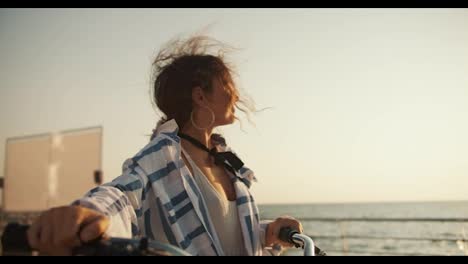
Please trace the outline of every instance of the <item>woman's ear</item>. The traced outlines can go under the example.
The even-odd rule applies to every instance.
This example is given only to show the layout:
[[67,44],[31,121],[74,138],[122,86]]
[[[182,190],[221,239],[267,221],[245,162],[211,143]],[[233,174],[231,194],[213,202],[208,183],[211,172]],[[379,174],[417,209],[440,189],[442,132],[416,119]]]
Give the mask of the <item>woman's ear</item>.
[[205,95],[201,87],[197,86],[192,89],[192,100],[194,104],[194,105],[199,106],[203,106],[207,103],[205,102],[206,100]]

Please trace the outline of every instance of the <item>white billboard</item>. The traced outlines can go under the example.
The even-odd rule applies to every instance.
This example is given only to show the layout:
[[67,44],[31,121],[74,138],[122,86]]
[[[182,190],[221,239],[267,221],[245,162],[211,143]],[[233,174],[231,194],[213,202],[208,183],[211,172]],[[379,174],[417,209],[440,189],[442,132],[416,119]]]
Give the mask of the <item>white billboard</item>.
[[95,172],[101,170],[102,143],[102,127],[94,127],[67,131],[51,134],[8,139],[6,145],[6,157],[4,181],[3,206],[5,211],[10,212],[40,211],[52,207],[69,204],[75,199],[79,198],[90,189],[95,187]]

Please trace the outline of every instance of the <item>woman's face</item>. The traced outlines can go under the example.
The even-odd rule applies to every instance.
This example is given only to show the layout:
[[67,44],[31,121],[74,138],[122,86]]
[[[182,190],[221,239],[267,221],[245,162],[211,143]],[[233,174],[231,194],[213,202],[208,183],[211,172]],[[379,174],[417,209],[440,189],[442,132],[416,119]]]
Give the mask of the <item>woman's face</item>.
[[213,82],[213,92],[206,95],[208,105],[214,113],[215,117],[215,121],[213,126],[219,126],[231,124],[235,121],[235,105],[239,98],[238,93],[232,82],[223,81],[216,78]]

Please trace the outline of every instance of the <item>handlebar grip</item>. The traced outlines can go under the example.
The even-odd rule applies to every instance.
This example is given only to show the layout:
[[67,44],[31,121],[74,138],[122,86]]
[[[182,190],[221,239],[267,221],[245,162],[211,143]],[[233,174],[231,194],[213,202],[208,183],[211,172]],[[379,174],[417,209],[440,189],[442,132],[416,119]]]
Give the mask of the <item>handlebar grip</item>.
[[34,250],[30,247],[27,236],[27,231],[30,226],[17,223],[9,223],[5,228],[1,239],[2,245],[2,254],[4,255],[27,254],[32,252]]
[[[300,245],[296,243],[293,239],[293,236],[296,234],[300,234],[300,232],[289,227],[284,227],[280,229],[279,234],[279,239],[285,242],[287,242],[295,245],[296,248],[300,247]],[[322,250],[316,246],[314,246],[314,251],[316,256],[327,256],[327,254]]]
[[279,234],[279,239],[285,242],[293,244],[297,246],[297,245],[292,239],[294,234],[298,234],[299,233],[298,231],[293,229],[289,227],[284,227],[280,229]]

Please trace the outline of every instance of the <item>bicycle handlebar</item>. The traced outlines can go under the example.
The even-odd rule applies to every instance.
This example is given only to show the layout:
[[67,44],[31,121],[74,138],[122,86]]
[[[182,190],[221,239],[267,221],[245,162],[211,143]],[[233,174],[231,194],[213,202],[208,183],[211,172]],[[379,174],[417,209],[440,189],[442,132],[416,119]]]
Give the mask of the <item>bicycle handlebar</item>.
[[[181,249],[171,245],[153,241],[149,242],[147,238],[137,239],[115,238],[109,238],[107,239],[97,239],[77,247],[72,250],[72,255],[79,256],[189,256],[189,254]],[[21,255],[32,254],[35,250],[30,247],[27,237],[27,231],[30,225],[23,225],[16,223],[9,223],[5,228],[1,241],[3,249],[2,248],[3,255]]]
[[[72,250],[72,255],[79,256],[191,256],[185,251],[172,245],[153,241],[150,242],[147,238],[137,239],[116,238],[101,239],[100,238],[77,247]],[[1,239],[3,255],[32,255],[35,250],[30,247],[27,237],[27,231],[30,225],[24,225],[17,223],[9,223],[5,228]],[[308,236],[301,234],[297,231],[290,228],[282,228],[279,233],[280,240],[293,244],[297,247],[302,247],[304,250],[304,256],[326,256],[325,252],[315,246],[314,241]]]

